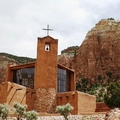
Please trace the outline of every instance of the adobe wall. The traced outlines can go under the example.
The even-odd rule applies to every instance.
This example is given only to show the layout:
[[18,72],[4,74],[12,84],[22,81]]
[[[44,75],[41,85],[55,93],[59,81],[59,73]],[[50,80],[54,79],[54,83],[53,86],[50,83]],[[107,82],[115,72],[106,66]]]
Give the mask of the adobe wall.
[[110,110],[110,108],[103,102],[97,102],[96,105],[96,112],[106,112]]
[[57,96],[57,105],[66,105],[64,104],[69,103],[74,107],[74,111],[73,109],[72,114],[76,114],[87,113],[94,113],[96,108],[96,97],[88,94],[76,91],[69,91],[71,92],[58,93]]
[[79,114],[84,113],[94,113],[96,108],[96,97],[92,95],[87,94],[82,92],[78,92],[77,90],[78,98],[78,112]]
[[21,104],[26,104],[28,105],[28,109],[26,110],[32,110],[33,108],[34,103],[35,99],[35,93],[32,89],[28,89],[25,87],[14,83],[6,82],[1,84],[0,85],[0,103],[7,103],[11,106],[13,106],[13,103],[16,102],[20,103]]
[[[34,109],[39,112],[44,112],[51,113],[55,112],[56,104],[56,100],[57,82],[57,58],[58,44],[58,40],[53,38],[49,36],[45,36],[47,37],[39,38],[38,39],[37,54],[37,58],[35,67],[34,84],[34,88],[36,91],[36,98],[34,106]],[[49,49],[46,49],[47,44],[49,47]]]
[[77,100],[77,92],[71,91],[69,92],[57,93],[56,100],[57,98],[57,106],[61,105],[59,106],[64,105],[68,103],[69,103],[74,107],[74,111],[73,109],[72,114],[78,114]]

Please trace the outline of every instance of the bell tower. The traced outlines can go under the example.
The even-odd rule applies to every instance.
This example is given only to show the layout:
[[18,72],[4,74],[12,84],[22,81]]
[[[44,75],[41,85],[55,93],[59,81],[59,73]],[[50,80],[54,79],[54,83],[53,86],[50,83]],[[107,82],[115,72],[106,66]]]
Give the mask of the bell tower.
[[41,38],[39,36],[38,40],[37,51],[37,56],[35,68],[34,85],[34,87],[36,91],[36,96],[38,96],[35,102],[35,107],[37,110],[38,111],[46,112],[50,112],[52,111],[48,111],[52,109],[56,106],[56,101],[57,83],[57,60],[58,44],[58,40],[53,38],[49,36],[48,36]]
[[38,38],[37,55],[37,57],[35,69],[35,75],[34,88],[36,89],[40,87],[47,88],[48,88],[52,87],[56,89],[57,81],[57,54],[58,44],[58,40],[53,38],[49,36],[45,36],[47,37],[39,38]]

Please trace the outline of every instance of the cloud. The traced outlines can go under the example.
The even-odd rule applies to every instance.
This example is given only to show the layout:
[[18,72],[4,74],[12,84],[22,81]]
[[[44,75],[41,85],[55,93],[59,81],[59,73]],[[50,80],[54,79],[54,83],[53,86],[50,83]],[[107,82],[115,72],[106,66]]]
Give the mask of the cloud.
[[112,17],[116,19],[116,20],[120,19],[119,16],[118,11],[119,13],[120,7],[119,9],[120,4],[119,0],[114,1],[112,0],[99,0],[101,1],[93,0],[51,0],[53,1],[47,0],[43,0],[45,1],[39,0],[27,0],[23,1],[19,0],[10,0],[12,1],[6,0],[1,0],[0,3],[0,52],[6,52],[12,54],[23,56],[34,57],[36,57],[37,43],[37,37],[42,37],[46,35],[46,31],[43,31],[42,28],[46,28],[48,23],[50,26],[50,28],[54,29],[54,31],[50,31],[50,35],[55,38],[59,40],[59,47],[58,45],[59,51],[59,55],[61,50],[65,49],[70,46],[76,45],[80,46],[86,35],[88,31],[89,30],[100,20],[104,18],[108,18]]

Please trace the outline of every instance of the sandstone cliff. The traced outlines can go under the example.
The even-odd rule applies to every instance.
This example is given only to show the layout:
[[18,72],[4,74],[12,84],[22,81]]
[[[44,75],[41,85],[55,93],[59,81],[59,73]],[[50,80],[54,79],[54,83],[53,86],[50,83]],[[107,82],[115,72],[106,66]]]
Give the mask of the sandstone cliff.
[[58,56],[58,63],[59,63],[70,68],[72,68],[72,64],[71,64],[74,59],[77,55],[78,54],[79,46],[72,46],[70,47],[69,47],[61,51],[61,55]]
[[81,79],[79,78],[88,78],[94,81],[96,81],[98,75],[100,75],[105,79],[107,78],[106,73],[107,72],[111,72],[114,78],[120,78],[120,21],[111,20],[107,20],[103,19],[96,24],[95,27],[90,30],[87,34],[85,38],[78,51],[78,54],[72,63],[72,68],[74,68],[76,72],[76,77],[77,81]]

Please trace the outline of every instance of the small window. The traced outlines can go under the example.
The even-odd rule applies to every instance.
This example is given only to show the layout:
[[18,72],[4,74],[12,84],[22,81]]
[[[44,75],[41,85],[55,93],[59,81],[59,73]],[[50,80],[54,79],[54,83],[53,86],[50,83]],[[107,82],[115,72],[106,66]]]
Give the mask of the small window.
[[47,44],[45,46],[45,51],[50,51],[50,46],[51,45]]

